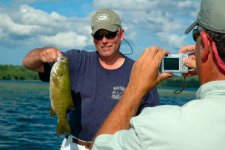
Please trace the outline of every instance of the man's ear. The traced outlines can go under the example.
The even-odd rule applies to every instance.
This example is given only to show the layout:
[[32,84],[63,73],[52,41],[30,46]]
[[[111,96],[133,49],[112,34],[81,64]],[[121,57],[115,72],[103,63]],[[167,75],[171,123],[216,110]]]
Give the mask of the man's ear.
[[208,34],[206,32],[202,31],[201,33],[200,31],[201,41],[202,49],[201,53],[202,55],[203,61],[206,61],[210,52],[210,44],[211,46],[210,41]]
[[124,29],[121,29],[120,34],[120,40],[123,41],[124,39]]

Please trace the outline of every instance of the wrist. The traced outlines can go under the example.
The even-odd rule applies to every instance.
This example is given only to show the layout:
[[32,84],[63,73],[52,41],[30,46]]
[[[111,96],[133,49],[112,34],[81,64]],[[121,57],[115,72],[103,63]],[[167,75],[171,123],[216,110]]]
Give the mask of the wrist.
[[136,104],[134,103],[140,104],[140,103],[145,95],[146,95],[146,93],[144,89],[141,89],[136,86],[128,85],[126,90],[124,94],[125,95],[127,96],[125,97],[129,97],[129,100],[134,102],[131,103]]

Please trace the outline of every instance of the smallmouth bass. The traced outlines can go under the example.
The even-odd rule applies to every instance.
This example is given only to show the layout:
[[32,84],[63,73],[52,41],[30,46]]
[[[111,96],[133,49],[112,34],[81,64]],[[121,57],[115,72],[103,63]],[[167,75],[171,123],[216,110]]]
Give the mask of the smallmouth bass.
[[67,134],[71,134],[71,130],[67,119],[66,112],[69,109],[74,109],[74,106],[73,101],[71,95],[71,88],[70,83],[69,68],[68,59],[64,56],[59,56],[56,61],[51,70],[50,77],[50,101],[51,105],[50,112],[52,116],[58,115],[57,116],[58,118],[57,135],[60,135],[65,133]]

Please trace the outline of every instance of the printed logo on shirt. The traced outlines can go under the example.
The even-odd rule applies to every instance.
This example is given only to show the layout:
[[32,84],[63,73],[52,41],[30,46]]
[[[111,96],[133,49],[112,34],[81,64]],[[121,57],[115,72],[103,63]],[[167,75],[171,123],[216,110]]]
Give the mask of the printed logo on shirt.
[[111,98],[114,99],[119,100],[121,97],[126,88],[122,86],[114,86],[113,89]]

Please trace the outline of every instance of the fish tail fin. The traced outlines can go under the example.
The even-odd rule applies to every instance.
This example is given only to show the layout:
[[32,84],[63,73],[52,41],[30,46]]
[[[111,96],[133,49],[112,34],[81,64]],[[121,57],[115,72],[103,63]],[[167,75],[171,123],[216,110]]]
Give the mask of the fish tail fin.
[[60,135],[64,133],[69,134],[71,134],[71,130],[67,120],[65,119],[61,120],[58,120],[57,135]]
[[50,107],[50,112],[51,116],[55,116],[56,114],[56,112],[52,109],[54,108]]

